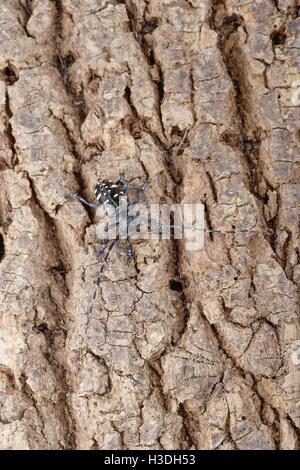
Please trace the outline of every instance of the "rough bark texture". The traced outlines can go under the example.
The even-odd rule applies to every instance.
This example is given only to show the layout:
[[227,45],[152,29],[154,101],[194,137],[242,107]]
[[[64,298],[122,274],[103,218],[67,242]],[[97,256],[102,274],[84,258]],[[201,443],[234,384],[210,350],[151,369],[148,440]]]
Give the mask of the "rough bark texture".
[[[297,216],[299,211],[300,16],[297,0],[2,0],[0,4],[0,186],[0,449],[297,449],[300,420],[300,340],[296,301],[300,278]],[[130,197],[148,176],[153,180],[147,194],[148,203],[205,203],[207,227],[224,229],[249,227],[257,216],[257,228],[246,234],[205,236],[205,248],[196,252],[187,251],[184,242],[162,240],[134,241],[134,264],[128,264],[125,253],[112,251],[87,333],[84,326],[99,267],[96,255],[100,242],[96,236],[95,213],[76,200],[66,202],[63,195],[74,191],[93,201],[93,187],[100,178],[117,181],[122,168],[130,182]],[[183,133],[189,128],[188,136],[178,152]]]

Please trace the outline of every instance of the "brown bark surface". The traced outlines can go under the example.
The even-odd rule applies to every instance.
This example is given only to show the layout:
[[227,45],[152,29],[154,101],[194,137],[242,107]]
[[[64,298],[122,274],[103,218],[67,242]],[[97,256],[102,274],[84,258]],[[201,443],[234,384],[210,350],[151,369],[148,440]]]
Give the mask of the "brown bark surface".
[[[300,341],[297,299],[300,278],[298,237],[300,137],[300,21],[298,0],[1,0],[0,5],[0,439],[0,449],[297,449],[300,420]],[[146,203],[204,203],[206,226],[217,229],[248,228],[257,217],[258,223],[254,230],[244,234],[206,236],[203,250],[189,252],[182,241],[152,240],[133,241],[134,263],[127,262],[126,254],[114,249],[108,261],[89,327],[85,329],[88,310],[100,265],[96,257],[101,241],[96,238],[96,214],[77,200],[65,201],[64,195],[73,191],[93,202],[93,187],[99,179],[118,180],[122,169],[130,183],[129,198],[134,198],[139,186],[150,176],[152,185],[147,189]]]

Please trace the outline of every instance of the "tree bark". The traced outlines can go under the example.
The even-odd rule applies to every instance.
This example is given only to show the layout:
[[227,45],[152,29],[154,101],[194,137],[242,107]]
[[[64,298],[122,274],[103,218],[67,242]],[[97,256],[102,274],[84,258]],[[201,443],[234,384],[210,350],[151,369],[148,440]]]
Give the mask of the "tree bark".
[[[297,305],[300,275],[298,246],[300,105],[299,41],[300,23],[298,0],[190,0],[178,2],[167,0],[2,0],[0,6],[0,186],[0,449],[299,449],[300,338]],[[128,263],[126,253],[112,249],[87,329],[87,316],[101,262],[96,256],[101,244],[96,232],[98,213],[74,199],[65,201],[66,193],[76,193],[95,203],[93,189],[98,180],[118,181],[123,169],[129,182],[129,200],[133,200],[145,179],[152,178],[143,203],[189,204],[203,203],[207,228],[227,230],[249,228],[257,218],[257,227],[246,233],[205,235],[204,248],[190,252],[183,240],[133,240],[134,263]]]

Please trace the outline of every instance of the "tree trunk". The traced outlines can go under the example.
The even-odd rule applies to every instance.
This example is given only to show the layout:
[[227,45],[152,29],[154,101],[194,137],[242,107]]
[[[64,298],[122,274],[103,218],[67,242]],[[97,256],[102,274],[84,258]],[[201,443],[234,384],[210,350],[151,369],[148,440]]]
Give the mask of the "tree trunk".
[[[2,0],[0,7],[0,171],[0,299],[0,449],[297,449],[300,420],[300,341],[296,299],[299,292],[298,246],[300,105],[299,42],[300,22],[298,0],[191,0],[176,2],[169,0]],[[191,252],[183,240],[132,240],[134,263],[128,263],[126,252],[113,249],[107,262],[88,326],[87,317],[101,263],[96,254],[101,244],[96,229],[99,213],[75,199],[65,200],[66,193],[76,193],[95,203],[93,188],[99,179],[117,182],[123,169],[129,184],[128,198],[132,201],[148,176],[152,181],[141,201],[148,204],[204,204],[206,228],[226,230],[254,228],[246,233],[206,235],[203,249]]]

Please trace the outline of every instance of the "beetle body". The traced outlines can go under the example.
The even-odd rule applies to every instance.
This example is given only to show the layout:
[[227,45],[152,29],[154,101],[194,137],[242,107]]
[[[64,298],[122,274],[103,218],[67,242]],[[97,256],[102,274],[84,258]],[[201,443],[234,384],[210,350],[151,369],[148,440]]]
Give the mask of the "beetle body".
[[117,212],[122,201],[127,202],[127,198],[124,193],[120,188],[119,185],[107,180],[101,180],[95,185],[94,192],[98,203],[102,205],[105,212],[110,218]]

